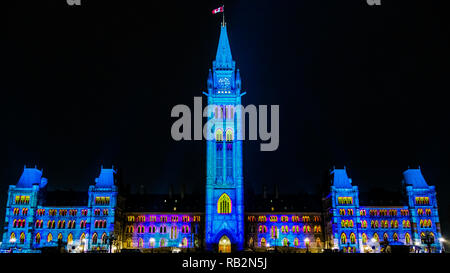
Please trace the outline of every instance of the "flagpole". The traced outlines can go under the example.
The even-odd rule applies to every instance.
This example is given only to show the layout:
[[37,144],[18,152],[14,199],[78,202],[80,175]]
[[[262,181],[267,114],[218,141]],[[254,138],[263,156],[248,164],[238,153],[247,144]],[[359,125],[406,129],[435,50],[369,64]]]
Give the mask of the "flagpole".
[[224,5],[222,6],[223,12],[222,11],[223,15],[223,20],[222,25],[225,26],[225,17],[224,12],[225,14],[224,9]]

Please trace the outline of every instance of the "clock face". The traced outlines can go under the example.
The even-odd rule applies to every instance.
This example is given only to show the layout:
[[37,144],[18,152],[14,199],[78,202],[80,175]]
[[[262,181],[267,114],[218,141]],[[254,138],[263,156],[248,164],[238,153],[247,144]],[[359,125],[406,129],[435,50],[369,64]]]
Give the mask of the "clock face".
[[227,77],[223,77],[218,79],[218,87],[221,89],[229,89],[231,84],[230,83],[230,79]]

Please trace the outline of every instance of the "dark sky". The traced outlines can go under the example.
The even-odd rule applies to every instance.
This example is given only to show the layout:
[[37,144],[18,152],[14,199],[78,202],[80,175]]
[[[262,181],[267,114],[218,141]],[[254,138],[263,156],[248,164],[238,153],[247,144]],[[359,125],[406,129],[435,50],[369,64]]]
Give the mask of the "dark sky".
[[[409,166],[421,165],[426,181],[437,188],[441,219],[445,231],[449,226],[449,187],[447,170],[450,163],[449,116],[446,95],[449,90],[449,19],[441,1],[383,1],[380,7],[368,6],[365,0],[329,1],[246,1],[226,1],[225,7],[232,55],[241,71],[245,104],[280,105],[280,146],[276,152],[259,152],[259,142],[245,142],[244,147],[244,170],[246,186],[260,192],[263,184],[279,184],[281,192],[314,191],[329,168],[347,166],[349,174],[362,191],[377,187],[399,190],[403,171]],[[174,142],[169,134],[174,119],[169,116],[175,104],[193,105],[193,98],[205,92],[207,74],[216,51],[221,16],[211,16],[211,10],[219,6],[220,1],[144,1],[115,1],[81,0],[81,7],[69,7],[64,0],[4,2],[6,24],[0,35],[0,125],[0,203],[4,206],[8,185],[17,182],[24,164],[40,166],[49,180],[50,188],[85,190],[97,175],[101,164],[118,166],[125,182],[135,186],[144,184],[149,192],[166,192],[169,184],[187,184],[188,191],[203,190],[205,179],[205,143],[201,141]]]

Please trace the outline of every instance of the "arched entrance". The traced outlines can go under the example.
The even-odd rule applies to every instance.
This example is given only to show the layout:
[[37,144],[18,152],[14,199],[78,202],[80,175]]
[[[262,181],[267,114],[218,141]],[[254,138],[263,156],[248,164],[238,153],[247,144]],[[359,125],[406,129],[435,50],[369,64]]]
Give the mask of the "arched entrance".
[[225,235],[220,238],[218,246],[218,252],[221,253],[230,253],[231,251],[231,244],[230,239],[226,236]]

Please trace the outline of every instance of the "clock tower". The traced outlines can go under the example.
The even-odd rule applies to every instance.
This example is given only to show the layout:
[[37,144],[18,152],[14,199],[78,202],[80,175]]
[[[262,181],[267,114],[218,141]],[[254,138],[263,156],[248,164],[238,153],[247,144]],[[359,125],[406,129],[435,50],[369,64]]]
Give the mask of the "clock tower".
[[232,250],[242,250],[244,241],[244,214],[242,156],[242,138],[238,137],[241,132],[241,113],[240,109],[241,101],[241,82],[239,70],[236,70],[236,65],[232,58],[226,24],[223,23],[220,30],[220,35],[216,58],[213,62],[213,66],[209,73],[207,83],[209,112],[207,129],[213,137],[207,139],[207,164],[205,238],[207,249],[222,252],[228,252]]

